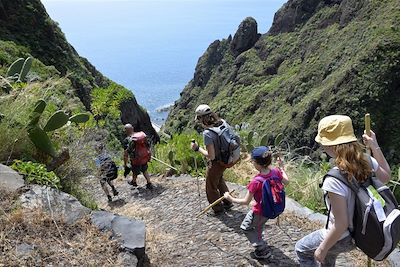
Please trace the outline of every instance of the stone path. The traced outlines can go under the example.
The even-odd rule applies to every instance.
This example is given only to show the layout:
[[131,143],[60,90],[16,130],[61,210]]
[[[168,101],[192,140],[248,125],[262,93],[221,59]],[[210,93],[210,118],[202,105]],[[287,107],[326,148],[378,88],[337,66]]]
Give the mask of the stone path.
[[[139,177],[138,183],[143,186],[133,190],[124,180],[119,178],[116,182],[117,190],[121,193],[109,205],[98,183],[93,177],[87,180],[94,192],[100,208],[124,215],[145,220],[147,230],[146,245],[146,252],[153,266],[299,266],[294,251],[294,245],[297,240],[317,227],[304,220],[289,214],[281,215],[280,226],[276,226],[276,220],[270,220],[267,224],[265,236],[273,252],[273,258],[268,261],[258,261],[251,256],[252,248],[239,227],[249,208],[237,205],[230,211],[217,217],[212,215],[212,212],[199,218],[195,218],[197,213],[208,205],[204,190],[204,180],[200,178],[200,198],[199,198],[196,179],[186,176],[177,178],[153,178],[155,189],[151,191],[144,189],[144,178]],[[354,261],[354,257],[350,254],[343,254],[337,262],[337,266],[359,266]],[[245,189],[239,185],[229,184],[230,190],[235,189],[240,195],[244,195]]]

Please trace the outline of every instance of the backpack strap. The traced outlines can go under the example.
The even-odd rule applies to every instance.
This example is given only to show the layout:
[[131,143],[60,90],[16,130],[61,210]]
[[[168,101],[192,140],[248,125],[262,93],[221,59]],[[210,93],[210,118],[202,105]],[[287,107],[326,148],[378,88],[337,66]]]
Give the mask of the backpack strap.
[[[332,168],[323,178],[323,182],[319,185],[321,189],[322,187],[322,186],[327,177],[332,177],[340,181],[346,185],[348,187],[349,187],[356,195],[360,187],[359,185],[355,183],[354,178],[351,183],[347,178],[338,168]],[[331,203],[328,208],[327,219],[325,227],[325,229],[328,229],[328,227],[331,211]],[[325,205],[327,202],[328,192],[324,192],[324,199]]]

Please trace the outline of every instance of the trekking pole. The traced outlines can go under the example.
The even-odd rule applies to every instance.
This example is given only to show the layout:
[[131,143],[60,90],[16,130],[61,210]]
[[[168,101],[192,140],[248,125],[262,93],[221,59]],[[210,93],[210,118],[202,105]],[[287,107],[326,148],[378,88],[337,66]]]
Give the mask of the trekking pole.
[[174,167],[168,164],[161,160],[160,160],[153,156],[150,157],[160,163],[164,164],[164,165],[173,169],[176,171],[177,171],[179,170]]
[[[371,136],[371,123],[370,114],[368,113],[366,114],[365,115],[365,131],[368,136]],[[370,148],[367,148],[367,154],[371,155],[371,151]]]
[[[221,202],[224,198],[224,196],[222,196],[207,207],[195,217],[199,217],[204,214],[210,209]],[[236,190],[233,190],[229,193],[231,194]]]
[[194,161],[196,173],[197,186],[198,192],[198,196],[200,211],[202,210],[201,201],[200,188],[199,181],[198,170],[197,161],[196,157],[194,157]]
[[[372,135],[371,134],[371,123],[370,114],[368,113],[366,114],[365,115],[365,131],[368,136]],[[372,266],[372,262],[370,257],[368,257],[367,264],[368,267],[370,267]],[[368,155],[371,155],[371,151],[370,148],[367,147],[367,151],[366,151]]]
[[[202,210],[201,204],[201,200],[200,189],[199,182],[198,169],[197,160],[195,156],[193,157],[195,166],[196,174],[197,185],[198,195],[200,211]],[[195,144],[197,140],[193,139],[192,138],[191,143]]]

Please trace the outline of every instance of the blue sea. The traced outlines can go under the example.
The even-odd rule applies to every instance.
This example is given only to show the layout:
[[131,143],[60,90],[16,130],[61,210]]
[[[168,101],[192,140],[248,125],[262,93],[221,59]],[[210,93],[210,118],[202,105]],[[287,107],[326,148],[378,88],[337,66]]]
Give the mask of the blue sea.
[[147,109],[153,121],[162,125],[167,116],[167,112],[156,112],[158,108],[174,103],[179,97],[180,92],[193,76],[196,63],[211,42],[217,39],[227,38],[230,34],[234,35],[241,21],[248,16],[252,16],[257,20],[260,34],[267,32],[272,22],[274,14],[283,4],[286,0],[81,0],[42,0],[49,14],[59,25],[65,34],[68,40],[82,56],[88,58],[91,63],[106,76],[132,90],[140,104]]

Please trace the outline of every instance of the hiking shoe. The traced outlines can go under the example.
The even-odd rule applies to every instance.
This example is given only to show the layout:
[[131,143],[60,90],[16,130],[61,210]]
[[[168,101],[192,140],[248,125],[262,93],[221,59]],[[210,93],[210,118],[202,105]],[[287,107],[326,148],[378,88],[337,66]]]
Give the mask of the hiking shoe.
[[116,196],[120,193],[118,191],[114,189],[113,191],[113,195]]
[[111,202],[112,202],[112,197],[109,195],[107,195],[108,201]]
[[260,251],[259,250],[255,250],[254,253],[255,258],[260,259],[267,259],[271,257],[272,255],[270,250],[266,249]]
[[128,184],[134,186],[132,187],[137,187],[138,186],[137,182],[129,181]]
[[150,190],[154,189],[154,185],[153,187],[152,183],[147,183],[146,186],[146,188]]
[[223,205],[224,209],[228,211],[228,210],[232,210],[230,209],[234,206],[232,202],[228,202],[230,203],[224,203]]

